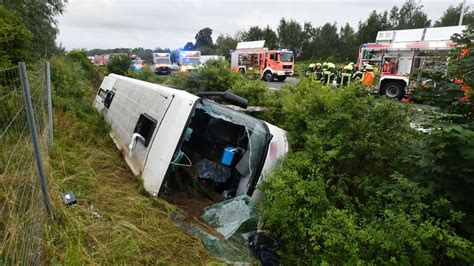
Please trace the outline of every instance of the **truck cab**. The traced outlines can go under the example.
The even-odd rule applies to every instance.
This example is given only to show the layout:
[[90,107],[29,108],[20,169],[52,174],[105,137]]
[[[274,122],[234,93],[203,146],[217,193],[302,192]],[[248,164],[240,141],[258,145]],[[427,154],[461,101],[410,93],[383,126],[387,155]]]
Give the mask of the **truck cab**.
[[185,73],[189,72],[194,71],[201,65],[201,55],[200,51],[180,51],[179,54],[179,59],[178,64],[180,73]]
[[232,70],[241,73],[242,75],[247,74],[259,76],[266,81],[271,81],[275,79],[279,81],[284,81],[289,76],[294,75],[294,59],[293,52],[286,49],[270,50],[264,47],[264,41],[252,41],[250,42],[242,42],[238,43],[236,50],[232,51],[231,56],[231,66]]
[[169,53],[153,53],[154,72],[157,74],[170,74],[171,72],[171,62],[170,57],[171,59],[171,54]]

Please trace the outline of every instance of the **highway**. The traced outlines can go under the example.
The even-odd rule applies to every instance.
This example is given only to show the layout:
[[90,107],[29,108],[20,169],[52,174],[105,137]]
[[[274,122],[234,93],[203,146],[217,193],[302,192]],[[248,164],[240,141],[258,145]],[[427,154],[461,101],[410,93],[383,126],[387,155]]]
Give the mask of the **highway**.
[[289,77],[283,82],[279,82],[275,80],[275,81],[268,82],[264,82],[266,85],[268,89],[273,90],[278,90],[283,86],[287,84],[295,84],[297,83],[297,79],[294,77]]

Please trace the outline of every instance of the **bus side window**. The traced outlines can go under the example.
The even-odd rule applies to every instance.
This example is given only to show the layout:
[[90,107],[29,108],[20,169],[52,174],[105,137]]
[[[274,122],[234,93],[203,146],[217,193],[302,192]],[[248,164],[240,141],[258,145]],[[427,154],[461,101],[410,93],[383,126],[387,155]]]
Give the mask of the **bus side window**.
[[134,132],[140,134],[145,140],[144,146],[147,147],[153,135],[153,133],[157,125],[157,121],[146,113],[142,113],[144,114],[141,114],[137,122]]
[[107,91],[107,93],[104,100],[104,106],[108,109],[110,106],[115,95],[115,92],[111,91]]

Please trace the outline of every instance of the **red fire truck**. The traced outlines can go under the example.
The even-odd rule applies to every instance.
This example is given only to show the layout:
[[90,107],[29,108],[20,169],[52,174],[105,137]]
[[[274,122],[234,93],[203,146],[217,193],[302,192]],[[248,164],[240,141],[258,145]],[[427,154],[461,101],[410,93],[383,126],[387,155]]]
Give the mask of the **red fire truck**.
[[423,68],[425,64],[431,60],[442,60],[447,62],[446,51],[452,49],[456,44],[449,40],[454,33],[461,33],[465,28],[465,26],[453,26],[451,27],[425,28],[418,29],[387,31],[379,31],[375,43],[370,43],[362,44],[359,50],[358,66],[360,70],[366,64],[374,65],[374,71],[378,79],[378,86],[373,90],[381,95],[385,95],[391,98],[396,98],[401,99],[405,96],[407,87],[410,83],[416,81],[417,77],[414,76],[416,70]]
[[231,66],[232,70],[244,74],[256,75],[262,77],[263,80],[268,81],[275,79],[279,81],[284,81],[288,76],[292,76],[294,73],[294,59],[293,52],[286,49],[270,50],[264,47],[264,41],[252,41],[248,42],[241,42],[237,44],[236,50],[231,52]]

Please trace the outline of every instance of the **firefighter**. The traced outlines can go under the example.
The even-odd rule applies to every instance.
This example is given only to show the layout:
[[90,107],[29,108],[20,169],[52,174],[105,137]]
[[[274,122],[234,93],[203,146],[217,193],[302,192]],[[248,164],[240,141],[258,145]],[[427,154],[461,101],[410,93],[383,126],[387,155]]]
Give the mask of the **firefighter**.
[[307,77],[311,77],[313,79],[315,76],[316,64],[312,63],[309,65],[309,69],[306,71],[305,76]]
[[335,64],[329,62],[328,64],[327,62],[328,69],[325,74],[324,72],[323,74],[324,84],[328,85],[332,84],[332,83],[336,77],[336,75]]
[[322,73],[321,80],[323,84],[327,84],[331,74],[331,72],[328,67],[328,64],[325,62],[324,61],[322,68]]
[[393,62],[392,64],[391,59],[387,58],[384,63],[382,67],[382,73],[387,74],[392,74],[393,70]]
[[375,75],[373,71],[374,70],[372,65],[368,64],[365,68],[366,70],[363,77],[361,81],[362,85],[367,89],[370,89],[373,85],[375,77]]
[[349,65],[344,66],[342,71],[340,84],[342,85],[340,86],[345,86],[350,84],[353,73],[353,67],[351,64],[347,64]]
[[320,80],[322,76],[322,68],[321,63],[318,63],[317,62],[315,71],[316,77],[319,81]]
[[354,66],[353,69],[352,80],[356,80],[360,81],[363,77],[363,72],[359,70],[358,66]]

